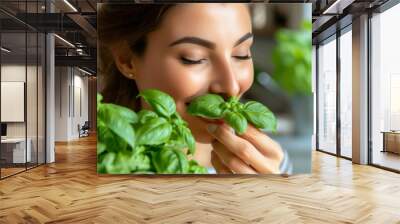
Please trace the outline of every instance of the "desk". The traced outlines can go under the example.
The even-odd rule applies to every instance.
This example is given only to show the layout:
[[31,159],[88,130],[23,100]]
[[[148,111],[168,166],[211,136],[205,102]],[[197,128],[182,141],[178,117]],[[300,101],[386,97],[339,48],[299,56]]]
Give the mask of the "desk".
[[[6,163],[20,163],[31,162],[31,146],[32,142],[30,138],[27,138],[27,142],[26,153],[25,155],[25,138],[8,138],[4,139],[1,139],[1,148],[2,152],[1,153],[2,159],[6,159]],[[26,157],[28,159],[25,161]]]
[[400,154],[400,131],[384,131],[380,133],[383,133],[383,151],[381,152],[390,152]]

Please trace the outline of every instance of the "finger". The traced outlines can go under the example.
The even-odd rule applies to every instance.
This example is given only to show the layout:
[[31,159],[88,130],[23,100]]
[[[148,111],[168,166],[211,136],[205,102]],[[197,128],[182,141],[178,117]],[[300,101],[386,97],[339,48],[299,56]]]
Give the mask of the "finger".
[[[229,130],[228,126],[224,124],[219,126],[212,132],[210,132],[217,140],[225,146],[225,148],[238,157],[244,162],[252,166],[257,172],[264,173],[279,173],[279,169],[277,165],[277,162],[273,160],[266,157],[261,153],[248,141],[236,135]],[[229,166],[225,163],[229,167]]]
[[267,135],[254,127],[252,125],[248,125],[246,132],[239,136],[247,140],[251,143],[264,155],[273,159],[276,159],[280,161],[283,159],[283,155],[284,155],[280,145],[272,139]]
[[232,174],[233,172],[226,166],[223,163],[219,158],[213,150],[211,153],[211,162],[213,166],[219,175],[220,174]]
[[246,174],[257,174],[257,172],[239,158],[233,154],[233,153],[226,149],[225,148],[222,144],[216,141],[214,142],[213,143],[214,148],[213,150],[221,161],[223,162],[223,164],[235,173]]
[[233,148],[240,144],[245,140],[235,135],[231,128],[228,125],[224,124],[220,125],[210,124],[212,125],[208,125],[207,129],[210,134],[215,137],[218,141],[222,143],[228,148]]

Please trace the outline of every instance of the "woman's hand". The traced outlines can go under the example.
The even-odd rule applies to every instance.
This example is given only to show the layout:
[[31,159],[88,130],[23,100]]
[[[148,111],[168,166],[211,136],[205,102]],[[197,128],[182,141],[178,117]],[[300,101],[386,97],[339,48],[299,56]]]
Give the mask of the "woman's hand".
[[280,172],[279,167],[283,159],[283,152],[279,144],[260,131],[249,124],[246,132],[239,136],[235,135],[231,130],[232,130],[228,125],[223,124],[221,125],[209,125],[208,128],[209,133],[217,139],[212,142],[213,148],[211,161],[218,174],[219,173],[253,174],[279,174]]

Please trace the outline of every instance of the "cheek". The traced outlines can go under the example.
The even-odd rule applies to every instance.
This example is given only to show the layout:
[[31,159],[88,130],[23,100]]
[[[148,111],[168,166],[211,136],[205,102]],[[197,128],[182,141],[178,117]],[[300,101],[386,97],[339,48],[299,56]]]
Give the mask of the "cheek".
[[[164,60],[161,64],[159,59],[156,64],[149,61],[146,66],[142,66],[138,74],[136,81],[139,90],[150,88],[155,88],[165,92],[172,96],[175,101],[178,113],[182,116],[183,119],[187,121],[196,141],[203,142],[211,142],[212,138],[206,131],[206,124],[199,119],[188,114],[186,111],[187,106],[185,104],[188,98],[199,93],[207,90],[210,82],[206,72],[196,70],[188,66],[184,66],[172,60]],[[145,108],[149,107],[146,105],[142,104]]]
[[174,97],[175,100],[178,101],[184,100],[201,90],[203,85],[206,85],[207,81],[207,76],[198,73],[191,70],[187,67],[180,64],[179,61],[173,58],[167,58],[161,59],[146,62],[142,67],[136,80],[139,90],[150,88],[156,88],[169,94]]
[[238,66],[237,70],[238,72],[237,78],[240,88],[240,95],[241,95],[249,89],[253,83],[254,79],[254,74],[253,63],[251,62],[249,62],[249,64],[241,66]]

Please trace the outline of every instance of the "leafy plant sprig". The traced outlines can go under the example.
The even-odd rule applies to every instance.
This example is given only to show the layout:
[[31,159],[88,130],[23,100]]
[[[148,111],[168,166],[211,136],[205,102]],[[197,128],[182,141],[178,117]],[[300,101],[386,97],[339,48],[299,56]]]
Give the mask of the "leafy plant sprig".
[[230,97],[226,102],[220,95],[214,94],[205,94],[194,99],[189,105],[187,110],[189,114],[210,119],[222,119],[232,127],[238,134],[242,134],[246,131],[248,123],[252,124],[257,128],[269,131],[275,131],[277,124],[275,116],[267,107],[260,103],[255,101],[250,101],[244,104],[241,103],[237,97]]
[[148,89],[141,92],[137,97],[141,97],[151,106],[154,111],[144,109],[136,113],[128,108],[113,104],[103,103],[101,94],[97,94],[97,116],[98,139],[97,154],[98,158],[97,167],[99,173],[107,173],[124,174],[135,173],[139,174],[164,173],[172,174],[181,173],[193,173],[200,174],[207,173],[206,169],[198,164],[195,160],[188,160],[187,155],[194,155],[195,151],[195,140],[187,124],[179,115],[176,111],[176,106],[172,97],[167,94],[155,89]]

